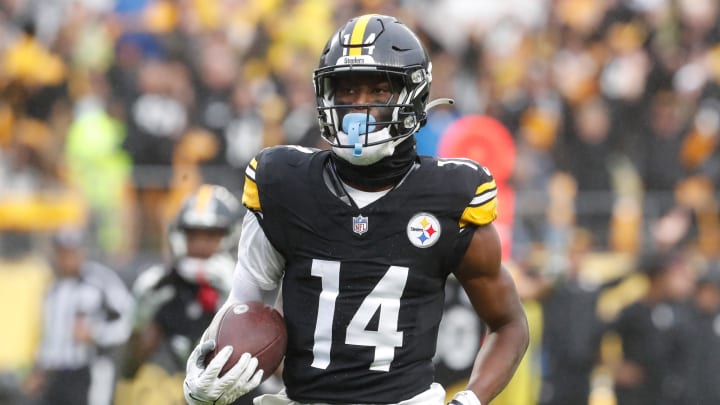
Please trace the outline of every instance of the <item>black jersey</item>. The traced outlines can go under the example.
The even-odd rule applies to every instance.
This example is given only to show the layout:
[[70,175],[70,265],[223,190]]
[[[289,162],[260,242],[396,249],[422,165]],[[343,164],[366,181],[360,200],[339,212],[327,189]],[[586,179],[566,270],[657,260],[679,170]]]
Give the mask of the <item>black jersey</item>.
[[221,302],[219,301],[222,293],[209,285],[200,285],[186,281],[173,270],[158,282],[156,289],[171,285],[174,289],[174,295],[170,300],[158,309],[155,320],[163,331],[167,338],[178,336],[186,337],[192,343],[197,342],[215,314]]
[[432,362],[443,305],[444,286],[448,275],[458,265],[468,246],[475,227],[495,220],[497,203],[495,182],[487,169],[467,159],[436,159],[424,156],[402,183],[378,200],[363,208],[358,208],[343,192],[330,166],[330,151],[319,151],[296,147],[274,147],[262,151],[248,166],[242,202],[257,214],[258,220],[268,239],[286,260],[282,286],[284,313],[288,329],[288,347],[283,376],[288,396],[295,401],[333,403],[395,403],[409,398],[429,388],[434,379]]
[[223,293],[207,284],[201,285],[187,281],[180,276],[175,269],[165,269],[159,266],[154,266],[146,271],[162,274],[153,285],[145,294],[152,294],[161,289],[168,286],[173,288],[173,297],[158,308],[153,319],[162,332],[163,337],[159,347],[153,352],[149,361],[161,367],[170,374],[185,370],[185,365],[190,348],[199,340],[203,332],[210,323],[218,308],[222,303],[221,298]]

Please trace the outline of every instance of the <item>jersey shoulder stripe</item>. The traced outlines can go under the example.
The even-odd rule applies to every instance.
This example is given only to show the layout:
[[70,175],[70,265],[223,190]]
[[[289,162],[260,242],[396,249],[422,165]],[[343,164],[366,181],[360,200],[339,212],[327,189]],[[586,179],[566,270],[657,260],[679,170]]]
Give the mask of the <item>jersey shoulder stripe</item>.
[[497,185],[489,170],[482,166],[479,172],[478,183],[474,195],[463,212],[458,225],[462,228],[471,225],[482,226],[490,223],[496,219],[498,215]]
[[497,194],[497,187],[493,179],[478,186],[475,195],[466,208],[462,215],[459,223],[460,227],[464,227],[469,224],[480,225],[485,225],[493,221],[497,218],[497,209],[498,205]]
[[458,220],[458,227],[463,228],[469,226],[480,226],[488,224],[495,220],[498,215],[497,185],[489,169],[471,159],[465,158],[435,158],[436,164],[440,170],[441,182],[457,192],[459,198],[464,199],[461,207],[462,211]]
[[242,204],[246,206],[250,210],[256,212],[261,211],[258,189],[256,179],[256,172],[258,163],[257,160],[257,156],[251,160],[246,169],[245,174],[245,179],[242,197]]

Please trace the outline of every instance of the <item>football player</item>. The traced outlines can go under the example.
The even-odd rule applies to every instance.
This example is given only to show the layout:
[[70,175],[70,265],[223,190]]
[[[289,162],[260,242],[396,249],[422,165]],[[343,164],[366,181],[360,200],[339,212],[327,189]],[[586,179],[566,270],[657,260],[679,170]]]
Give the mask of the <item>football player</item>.
[[[457,277],[489,331],[479,351],[466,389],[456,394],[451,403],[465,405],[487,404],[508,383],[528,345],[527,321],[511,277],[501,264],[501,244],[492,222],[497,216],[496,185],[488,169],[469,159],[440,159],[417,155],[414,134],[425,123],[427,110],[442,100],[430,102],[431,64],[419,38],[406,26],[391,16],[365,15],[350,20],[331,37],[322,54],[314,78],[321,133],[332,148],[321,151],[298,147],[278,146],[263,150],[248,164],[242,200],[247,209],[232,290],[228,302],[259,300],[262,291],[282,286],[280,295],[289,338],[283,370],[284,391],[255,398],[255,404],[444,404],[445,389],[433,381],[433,358],[443,307],[444,284],[450,273]],[[205,368],[204,359],[214,346],[214,321],[188,360],[184,389],[189,404],[226,404],[254,388],[261,381],[263,370],[257,370],[257,359],[247,352],[222,378],[217,375],[233,349],[225,346]]]
[[[137,302],[134,329],[127,352],[124,376],[127,380],[119,386],[117,403],[138,403],[131,392],[155,392],[168,386],[177,387],[181,385],[159,384],[158,379],[182,379],[188,356],[217,311],[226,299],[230,290],[235,262],[234,253],[239,237],[242,215],[242,205],[231,192],[222,186],[205,184],[185,199],[168,233],[171,256],[171,263],[152,266],[139,274],[133,285],[132,290]],[[152,403],[168,403],[173,393],[160,392]],[[174,394],[175,402],[183,397],[179,389]],[[148,383],[143,376],[149,375],[153,381]],[[135,389],[126,388],[128,384],[135,384]]]

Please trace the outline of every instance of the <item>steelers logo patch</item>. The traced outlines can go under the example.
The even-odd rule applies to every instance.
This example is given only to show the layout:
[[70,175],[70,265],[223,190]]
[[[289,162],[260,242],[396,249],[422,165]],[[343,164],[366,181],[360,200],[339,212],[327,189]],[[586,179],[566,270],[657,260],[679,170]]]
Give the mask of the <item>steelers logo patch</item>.
[[426,248],[435,244],[439,239],[441,232],[440,224],[436,217],[427,213],[418,213],[413,216],[408,223],[407,228],[407,235],[411,243],[415,246],[421,248]]

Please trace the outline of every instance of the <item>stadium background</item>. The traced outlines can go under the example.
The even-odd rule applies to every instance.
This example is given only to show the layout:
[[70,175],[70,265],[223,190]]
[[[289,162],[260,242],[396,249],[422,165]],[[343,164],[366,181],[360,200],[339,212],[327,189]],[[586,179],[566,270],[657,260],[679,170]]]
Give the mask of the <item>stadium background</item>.
[[[637,269],[637,259],[649,248],[678,246],[691,254],[699,274],[717,259],[719,238],[717,187],[720,177],[720,156],[717,147],[720,124],[720,7],[715,0],[509,0],[501,2],[459,0],[417,1],[343,0],[0,0],[0,324],[0,370],[21,371],[29,368],[36,342],[39,299],[50,274],[45,260],[48,233],[66,224],[86,224],[93,233],[92,255],[113,267],[129,284],[146,265],[162,260],[166,253],[164,232],[182,198],[202,182],[215,182],[239,193],[245,163],[262,147],[284,143],[323,147],[316,129],[311,73],[326,39],[340,22],[360,13],[394,14],[421,34],[433,59],[433,97],[454,97],[456,105],[436,109],[417,139],[421,153],[445,156],[462,154],[479,160],[492,169],[505,188],[499,225],[506,245],[505,259],[519,281],[532,325],[533,345],[513,385],[512,403],[532,404],[539,392],[540,307],[527,274],[555,277],[566,269],[571,255],[579,255],[582,276],[592,285],[622,275],[624,282],[604,293],[597,312],[606,320],[641,295],[646,282]],[[601,362],[596,372],[594,398],[597,403],[612,403],[612,384]],[[619,356],[611,337],[603,352],[606,360]]]

